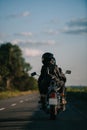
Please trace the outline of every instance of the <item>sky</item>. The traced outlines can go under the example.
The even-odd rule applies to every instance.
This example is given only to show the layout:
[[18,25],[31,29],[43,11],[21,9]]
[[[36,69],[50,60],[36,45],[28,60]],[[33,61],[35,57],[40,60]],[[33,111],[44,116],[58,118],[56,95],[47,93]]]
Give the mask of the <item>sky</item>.
[[15,44],[19,46],[22,51],[23,56],[27,62],[31,63],[32,68],[31,72],[36,71],[39,75],[41,68],[42,65],[41,60],[42,54],[46,52],[50,52],[53,53],[55,58],[56,58],[56,62],[59,67],[61,67],[64,73],[68,69],[72,71],[71,75],[66,75],[67,79],[66,85],[87,85],[87,0],[0,0],[0,44],[7,42],[11,42],[13,45]]

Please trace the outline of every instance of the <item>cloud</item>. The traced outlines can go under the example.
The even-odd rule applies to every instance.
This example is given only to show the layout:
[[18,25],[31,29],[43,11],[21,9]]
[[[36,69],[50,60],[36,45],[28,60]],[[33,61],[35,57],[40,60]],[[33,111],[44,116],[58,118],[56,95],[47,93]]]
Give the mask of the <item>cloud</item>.
[[0,41],[0,44],[4,43],[1,39]]
[[65,28],[62,32],[69,34],[86,34],[87,32],[87,28],[83,28],[79,27],[81,28]]
[[33,40],[26,40],[18,39],[14,39],[16,40],[12,40],[11,43],[19,45],[25,45],[23,46],[28,45],[34,45],[38,43]]
[[51,20],[50,19],[50,23],[55,24],[59,24],[59,22],[60,20],[56,18]]
[[57,35],[59,32],[55,30],[49,29],[47,30],[46,30],[43,32],[49,35]]
[[28,11],[26,11],[18,14],[16,13],[8,15],[7,18],[17,18],[30,16],[30,12]]
[[70,20],[67,24],[67,25],[62,31],[63,33],[72,34],[87,34],[87,18],[78,18],[80,19],[76,19]]
[[[29,48],[24,46],[23,48],[21,45],[21,50],[22,50],[24,55],[26,56],[24,57],[35,57],[43,54],[43,51],[36,49]],[[14,44],[17,44],[23,41],[21,40],[16,40],[15,39]],[[4,43],[1,39],[0,41],[0,44]],[[12,43],[12,42],[11,41],[11,43]]]
[[60,23],[60,21],[58,17],[56,17],[51,19],[47,22],[49,23],[45,23],[47,24],[50,25],[48,24],[55,25],[56,25]]
[[12,40],[11,43],[20,45],[25,46],[26,45],[35,46],[35,45],[37,46],[40,45],[38,46],[43,45],[52,45],[56,44],[55,40],[51,40],[43,41],[45,40],[41,41],[29,40],[28,40],[14,39],[16,40]]
[[43,52],[41,50],[33,49],[26,48],[22,48],[23,52],[26,57],[30,56],[35,57],[41,55]]
[[31,15],[30,14],[30,12],[26,11],[27,12],[24,12],[20,15],[24,17]]
[[4,38],[10,36],[9,34],[4,33],[0,33],[0,38]]
[[22,32],[18,33],[15,33],[16,36],[27,36],[28,37],[32,36],[32,33],[30,32]]
[[56,44],[55,40],[49,40],[47,41],[44,42],[50,45],[52,45]]
[[81,27],[87,27],[87,18],[81,18],[77,19],[74,19],[67,23],[68,26],[71,27],[78,27],[76,26]]

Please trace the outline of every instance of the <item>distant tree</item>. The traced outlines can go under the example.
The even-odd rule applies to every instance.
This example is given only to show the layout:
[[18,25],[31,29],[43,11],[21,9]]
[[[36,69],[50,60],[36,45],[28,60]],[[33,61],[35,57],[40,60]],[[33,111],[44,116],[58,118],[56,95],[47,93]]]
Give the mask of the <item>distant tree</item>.
[[28,63],[26,63],[24,57],[23,59],[21,48],[20,50],[19,46],[15,45],[13,45],[10,43],[4,43],[6,44],[1,44],[0,47],[0,75],[1,79],[5,81],[6,83],[6,89],[11,89],[12,81],[14,81],[15,78],[18,77],[20,78],[27,73],[29,73],[27,72],[31,69],[31,65]]
[[15,77],[14,82],[15,87],[16,85],[16,89],[18,89],[22,91],[33,90],[34,90],[38,89],[37,85],[38,87],[37,82],[38,81],[34,78],[33,77],[29,77],[27,73],[26,72],[23,76],[19,77]]

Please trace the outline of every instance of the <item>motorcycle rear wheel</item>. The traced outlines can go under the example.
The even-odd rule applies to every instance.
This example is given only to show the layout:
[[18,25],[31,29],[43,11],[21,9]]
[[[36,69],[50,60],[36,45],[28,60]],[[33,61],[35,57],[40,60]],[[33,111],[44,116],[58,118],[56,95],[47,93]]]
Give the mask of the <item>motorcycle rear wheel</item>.
[[55,120],[56,118],[57,113],[56,110],[56,106],[52,105],[51,107],[50,105],[50,118],[51,120]]

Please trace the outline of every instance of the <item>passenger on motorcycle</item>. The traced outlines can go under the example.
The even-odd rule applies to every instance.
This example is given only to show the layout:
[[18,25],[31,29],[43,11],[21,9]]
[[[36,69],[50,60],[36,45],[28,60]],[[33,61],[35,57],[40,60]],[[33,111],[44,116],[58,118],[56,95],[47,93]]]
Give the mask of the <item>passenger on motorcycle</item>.
[[48,52],[47,52],[43,54],[42,57],[42,61],[43,65],[41,69],[41,73],[38,80],[38,85],[41,97],[42,96],[47,94],[49,85],[52,78],[54,77],[54,80],[56,80],[57,84],[61,86],[60,93],[64,94],[66,78],[64,74],[62,73],[62,69],[60,68],[58,68],[57,64],[56,66],[56,61],[53,54]]

